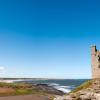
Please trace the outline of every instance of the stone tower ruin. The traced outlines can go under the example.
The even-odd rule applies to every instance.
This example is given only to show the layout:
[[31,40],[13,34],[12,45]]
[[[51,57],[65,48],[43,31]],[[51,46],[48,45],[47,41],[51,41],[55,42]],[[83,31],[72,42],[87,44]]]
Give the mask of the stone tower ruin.
[[97,79],[100,78],[100,51],[98,49],[97,51],[96,45],[92,45],[91,48],[91,61],[92,73],[92,77],[93,79]]

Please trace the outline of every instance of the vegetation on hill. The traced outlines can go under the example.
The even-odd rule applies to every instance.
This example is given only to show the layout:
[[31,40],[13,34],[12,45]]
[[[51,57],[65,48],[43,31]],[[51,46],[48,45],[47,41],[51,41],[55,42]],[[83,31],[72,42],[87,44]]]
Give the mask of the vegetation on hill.
[[94,81],[95,80],[89,80],[83,83],[79,86],[75,88],[75,89],[70,92],[73,93],[74,93],[84,89],[86,89],[90,87]]
[[32,88],[31,90],[32,85],[23,83],[0,83],[0,96],[7,95],[13,95],[24,94],[28,94],[33,93]]
[[55,92],[51,92],[53,91],[46,89],[48,88],[48,86],[45,90],[43,85],[43,87],[41,86],[43,89],[39,88],[39,86],[37,86],[37,87],[31,84],[23,83],[4,83],[0,82],[0,96],[4,96],[19,95],[31,94],[36,95],[44,95],[49,97],[51,99],[49,100],[53,100],[53,96],[54,96],[56,92],[57,91],[53,90]]

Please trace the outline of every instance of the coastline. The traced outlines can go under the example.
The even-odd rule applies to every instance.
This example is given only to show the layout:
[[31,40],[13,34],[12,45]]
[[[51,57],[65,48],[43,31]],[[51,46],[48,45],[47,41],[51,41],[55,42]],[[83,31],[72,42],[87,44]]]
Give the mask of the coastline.
[[[47,100],[56,100],[55,97],[56,98],[60,98],[60,99],[56,99],[59,100],[64,100],[62,99],[61,98],[62,98],[67,94],[71,93],[70,91],[71,91],[69,86],[62,86],[64,85],[60,86],[59,84],[52,83],[44,84],[40,82],[40,84],[36,83],[33,83],[35,84],[28,82],[30,83],[25,82],[27,83],[22,82],[18,82],[18,79],[17,82],[14,82],[5,80],[6,82],[7,83],[2,82],[4,83],[0,82],[0,89],[1,93],[0,94],[0,98],[3,97],[11,97],[12,99],[12,96],[19,97],[21,96],[21,98],[25,98],[23,96],[31,95],[35,97],[32,98],[37,98],[37,99],[33,99],[36,100],[38,100],[38,95],[40,98],[42,95],[42,98],[39,99],[40,100],[42,100],[43,97],[45,98],[47,98]],[[75,83],[77,81],[76,79]],[[64,89],[65,87],[65,91]],[[72,84],[71,85],[72,87]],[[68,90],[69,89],[69,92]]]
[[0,100],[53,100],[53,99],[56,95],[60,95],[63,96],[64,94],[63,92],[52,87],[47,85],[48,84],[35,84],[19,83],[6,83],[0,82]]
[[100,100],[100,79],[93,79],[89,80],[83,83],[79,86],[69,93],[65,95],[61,96],[58,96],[53,99],[56,100]]
[[89,79],[44,79],[32,78],[34,79],[30,78],[29,79],[27,78],[28,79],[24,78],[19,78],[21,79],[17,78],[12,78],[14,79],[10,78],[12,79],[6,78],[7,79],[3,78],[0,80],[0,82],[2,82],[6,83],[4,82],[9,83],[23,83],[23,82],[27,83],[31,84],[30,83],[34,85],[35,84],[47,84],[47,85],[52,87],[65,93],[68,93],[72,90],[78,86],[82,83],[88,80]]

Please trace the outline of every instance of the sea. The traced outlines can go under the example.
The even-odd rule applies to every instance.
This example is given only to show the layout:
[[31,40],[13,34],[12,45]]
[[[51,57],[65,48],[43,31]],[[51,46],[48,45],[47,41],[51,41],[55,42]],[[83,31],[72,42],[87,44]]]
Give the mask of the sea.
[[29,80],[23,81],[27,83],[40,84],[48,84],[46,85],[51,86],[56,89],[64,92],[64,93],[68,93],[69,92],[84,82],[90,79],[41,79],[43,80],[39,79],[41,80],[37,79],[39,80]]

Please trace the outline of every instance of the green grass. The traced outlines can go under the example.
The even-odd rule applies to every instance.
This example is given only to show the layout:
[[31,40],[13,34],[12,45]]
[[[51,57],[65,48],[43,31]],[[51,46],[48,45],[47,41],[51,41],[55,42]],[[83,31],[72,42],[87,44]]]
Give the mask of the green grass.
[[22,88],[31,88],[33,86],[31,84],[21,83],[6,83],[0,82],[0,87],[3,87],[14,88],[14,89],[19,88],[19,89]]
[[79,91],[90,87],[94,81],[95,80],[89,80],[83,83],[79,86],[75,88],[75,89],[70,92],[73,93],[74,93]]
[[[1,92],[0,91],[0,96],[9,96],[13,95],[11,96],[16,95],[20,95],[31,94],[41,96],[46,96],[50,97],[50,100],[53,100],[54,94],[51,93],[46,90],[44,90],[44,91],[36,87],[31,84],[23,83],[4,83],[0,82],[0,88],[7,88],[8,90],[8,91],[3,93]],[[15,91],[10,92],[9,89],[13,89]]]
[[[7,88],[9,90],[6,92],[2,92],[4,93],[0,92],[0,96],[1,96],[8,95],[6,96],[11,95],[17,95],[28,94],[32,94],[34,90],[32,90],[32,84],[20,83],[4,83],[0,82],[0,88]],[[10,92],[9,89],[13,89],[13,92]]]

